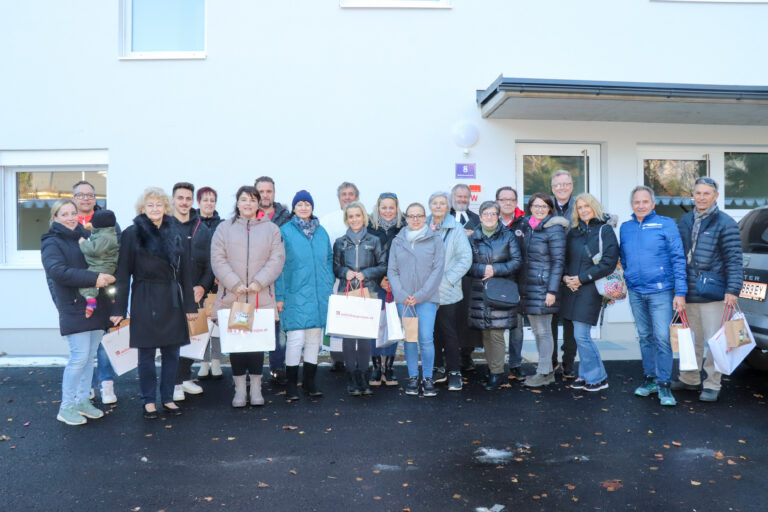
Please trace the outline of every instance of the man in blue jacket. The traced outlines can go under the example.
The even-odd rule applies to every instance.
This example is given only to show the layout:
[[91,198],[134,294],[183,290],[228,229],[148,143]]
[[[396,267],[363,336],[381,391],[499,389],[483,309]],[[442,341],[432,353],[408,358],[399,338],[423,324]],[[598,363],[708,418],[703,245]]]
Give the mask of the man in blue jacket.
[[623,223],[620,229],[620,256],[629,293],[630,303],[637,328],[645,377],[643,383],[635,390],[635,394],[644,397],[657,392],[661,405],[674,406],[676,402],[671,392],[671,377],[673,362],[669,328],[673,315],[673,310],[679,311],[685,308],[685,299],[688,288],[686,281],[686,267],[682,241],[674,220],[655,213],[655,194],[649,186],[638,186],[632,190],[630,198],[633,211],[632,219]]
[[673,389],[698,391],[701,384],[702,363],[707,375],[699,397],[699,401],[712,402],[717,401],[721,385],[721,373],[716,371],[711,356],[702,361],[708,340],[720,328],[726,306],[736,306],[743,282],[742,255],[740,234],[737,224],[732,218],[718,209],[716,202],[719,195],[717,183],[709,176],[696,179],[693,197],[696,208],[682,217],[677,225],[683,242],[687,265],[687,280],[688,288],[686,312],[694,335],[698,371],[681,372],[679,381],[673,383]]

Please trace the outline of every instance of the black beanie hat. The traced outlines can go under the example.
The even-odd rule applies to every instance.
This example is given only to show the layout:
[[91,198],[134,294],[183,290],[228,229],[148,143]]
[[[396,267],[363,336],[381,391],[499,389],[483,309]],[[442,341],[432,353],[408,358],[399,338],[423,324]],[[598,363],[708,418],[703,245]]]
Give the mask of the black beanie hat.
[[104,209],[98,209],[93,215],[91,220],[91,224],[93,228],[115,227],[116,223],[116,219],[114,214],[112,211]]

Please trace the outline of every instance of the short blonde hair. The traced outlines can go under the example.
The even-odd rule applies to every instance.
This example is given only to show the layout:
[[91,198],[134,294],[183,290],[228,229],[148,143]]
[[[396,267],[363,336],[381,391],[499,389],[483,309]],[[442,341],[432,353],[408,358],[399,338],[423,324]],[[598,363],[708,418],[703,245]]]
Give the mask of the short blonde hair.
[[149,187],[144,190],[137,201],[135,206],[137,215],[141,215],[144,211],[147,202],[151,199],[161,199],[163,203],[165,215],[171,215],[171,204],[168,196],[165,191],[158,187]]
[[345,206],[344,211],[344,221],[345,225],[349,226],[348,221],[348,212],[350,209],[357,208],[362,212],[363,216],[363,222],[364,220],[363,227],[367,226],[369,221],[369,217],[362,203],[358,201],[354,201]]
[[61,208],[66,205],[72,205],[75,209],[76,214],[77,212],[77,207],[75,203],[70,199],[67,198],[63,198],[58,200],[52,205],[50,218],[49,222],[49,226],[52,225]]
[[595,216],[598,220],[603,220],[604,217],[603,208],[600,202],[592,195],[588,193],[582,193],[575,198],[573,203],[572,222],[572,227],[578,227],[580,218],[578,212],[577,202],[582,201],[588,204],[594,212]]

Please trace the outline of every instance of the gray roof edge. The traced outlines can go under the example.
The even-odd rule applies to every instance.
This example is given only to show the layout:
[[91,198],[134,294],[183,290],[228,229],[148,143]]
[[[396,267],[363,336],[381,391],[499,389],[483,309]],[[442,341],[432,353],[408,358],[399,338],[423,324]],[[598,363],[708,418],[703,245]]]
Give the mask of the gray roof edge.
[[670,98],[674,97],[689,98],[740,100],[768,100],[768,86],[719,85],[707,84],[699,84],[624,82],[553,79],[506,78],[501,75],[486,89],[477,91],[477,102],[480,107],[486,104],[496,93],[509,91],[572,94],[617,95],[659,97]]

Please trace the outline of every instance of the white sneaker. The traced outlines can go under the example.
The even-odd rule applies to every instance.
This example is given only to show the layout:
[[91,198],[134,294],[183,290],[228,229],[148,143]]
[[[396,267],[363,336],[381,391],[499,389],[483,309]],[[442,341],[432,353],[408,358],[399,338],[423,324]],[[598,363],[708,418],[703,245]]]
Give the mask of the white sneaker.
[[211,374],[213,377],[217,377],[217,378],[222,376],[221,361],[220,359],[213,359],[211,362]]
[[181,401],[185,400],[185,393],[182,385],[175,385],[174,388],[173,397],[173,401]]
[[210,363],[206,362],[201,362],[198,370],[198,374],[197,375],[199,379],[203,379],[209,377],[210,373]]
[[101,383],[101,400],[103,404],[112,404],[117,402],[117,398],[114,392],[114,382],[111,380],[106,380]]
[[202,387],[198,385],[193,381],[187,380],[182,383],[181,387],[185,393],[194,394],[200,394],[204,391]]

